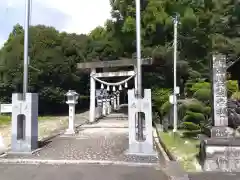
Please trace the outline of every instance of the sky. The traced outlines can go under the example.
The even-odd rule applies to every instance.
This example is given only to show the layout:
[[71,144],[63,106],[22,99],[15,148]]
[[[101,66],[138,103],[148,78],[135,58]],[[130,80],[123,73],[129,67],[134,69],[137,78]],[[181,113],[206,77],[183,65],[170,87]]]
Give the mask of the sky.
[[[109,0],[32,0],[31,21],[31,25],[43,24],[49,26],[54,26],[57,30],[80,34],[82,33],[87,34],[96,27],[104,25],[105,21],[111,17],[110,14],[111,9],[110,5]],[[25,4],[26,0],[0,0],[0,25],[1,23],[0,32],[0,48],[7,39],[9,34],[12,30],[13,26],[18,23],[24,26],[25,14]]]

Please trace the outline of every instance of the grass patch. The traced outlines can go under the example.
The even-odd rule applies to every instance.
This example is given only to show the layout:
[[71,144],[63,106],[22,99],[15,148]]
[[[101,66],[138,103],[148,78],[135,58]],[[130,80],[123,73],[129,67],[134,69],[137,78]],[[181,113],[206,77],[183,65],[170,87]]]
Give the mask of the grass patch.
[[11,117],[10,116],[0,115],[0,126],[9,124],[11,120]]
[[[0,126],[9,125],[11,122],[11,116],[9,115],[0,115]],[[50,120],[54,120],[58,117],[52,116],[39,116],[38,119],[39,121]]]
[[197,171],[196,165],[195,165],[197,162],[196,154],[197,155],[199,151],[199,147],[198,146],[200,142],[199,140],[188,137],[183,137],[179,134],[185,133],[183,131],[176,134],[175,135],[171,132],[160,132],[161,139],[164,143],[169,151],[173,154],[177,161],[183,166],[184,170],[189,171]]

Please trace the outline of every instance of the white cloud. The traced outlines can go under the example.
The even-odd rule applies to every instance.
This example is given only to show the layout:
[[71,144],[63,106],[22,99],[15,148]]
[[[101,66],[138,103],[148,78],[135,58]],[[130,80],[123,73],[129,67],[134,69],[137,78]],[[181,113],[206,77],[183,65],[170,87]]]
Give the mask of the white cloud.
[[[35,25],[38,24],[42,24],[56,27],[58,30],[81,34],[82,33],[87,34],[97,26],[101,26],[104,25],[105,21],[110,18],[110,13],[111,9],[110,5],[109,0],[32,0],[32,11],[31,24]],[[11,32],[13,25],[19,23],[23,25],[24,23],[25,8],[25,4],[26,0],[0,0],[0,22],[3,26],[1,26],[0,31],[0,48],[3,41],[7,39],[9,33]]]
[[63,30],[66,30],[67,32],[86,33],[87,33],[99,25],[104,25],[106,19],[110,18],[110,13],[111,9],[110,5],[109,0],[69,0],[65,1],[55,0],[36,0],[40,3],[44,4],[45,7],[53,8],[58,10],[67,15],[71,18],[70,19]]

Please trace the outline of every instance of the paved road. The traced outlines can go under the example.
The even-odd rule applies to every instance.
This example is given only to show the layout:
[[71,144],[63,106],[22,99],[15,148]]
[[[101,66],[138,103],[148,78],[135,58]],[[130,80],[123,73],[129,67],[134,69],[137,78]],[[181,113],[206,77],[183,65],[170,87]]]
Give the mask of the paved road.
[[[155,168],[158,164],[158,158],[150,156],[143,157],[127,155],[125,153],[128,148],[128,128],[127,130],[128,123],[127,118],[121,114],[113,114],[102,120],[93,124],[86,124],[77,128],[78,132],[75,136],[62,135],[50,140],[49,144],[39,151],[31,155],[26,156],[22,155],[10,155],[0,158],[0,180],[17,180],[21,179],[28,180],[50,180],[54,179],[61,180],[141,180],[166,180],[168,179],[165,173],[161,170]],[[107,165],[93,164],[55,164],[53,165],[51,160],[58,161],[75,161],[89,161],[93,160],[100,163],[104,161],[121,162],[122,166],[115,163]],[[18,162],[19,158],[22,164],[8,164],[3,161],[8,160],[12,162]],[[40,164],[30,164],[30,162],[37,161],[41,161]],[[151,162],[154,166],[142,166]],[[51,161],[51,163],[43,164],[43,161]],[[120,115],[121,119],[117,119]],[[127,164],[122,164],[124,162]]]
[[221,180],[240,180],[240,173],[235,173],[219,172],[203,172],[205,173],[201,172],[203,173],[190,173],[189,175],[189,179],[192,180],[216,180],[214,179]]
[[155,169],[151,167],[136,167],[122,166],[110,165],[106,166],[98,165],[62,165],[58,166],[54,165],[14,165],[0,164],[0,180],[21,180],[19,179],[27,180],[54,180],[52,179],[61,180],[167,180],[166,175],[160,171]]

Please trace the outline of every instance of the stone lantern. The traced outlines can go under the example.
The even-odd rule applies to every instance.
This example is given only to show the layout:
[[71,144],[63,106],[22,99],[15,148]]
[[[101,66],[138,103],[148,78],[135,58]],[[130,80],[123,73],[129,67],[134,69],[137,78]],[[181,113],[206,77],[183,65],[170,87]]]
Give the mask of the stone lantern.
[[67,99],[66,103],[69,105],[69,120],[68,129],[67,129],[65,134],[75,134],[74,126],[75,116],[75,106],[78,102],[79,94],[77,93],[73,90],[69,90],[65,95],[66,95]]

